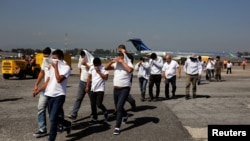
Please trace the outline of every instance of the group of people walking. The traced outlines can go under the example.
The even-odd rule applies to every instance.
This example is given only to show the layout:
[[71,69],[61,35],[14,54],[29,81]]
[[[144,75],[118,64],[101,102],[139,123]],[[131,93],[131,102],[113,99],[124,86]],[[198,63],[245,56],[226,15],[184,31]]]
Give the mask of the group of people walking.
[[[171,55],[164,56],[165,62],[164,62],[162,57],[158,56],[154,53],[151,54],[148,62],[144,58],[140,58],[139,62],[133,65],[133,56],[126,51],[126,47],[123,45],[119,45],[117,56],[105,65],[102,64],[100,58],[96,58],[86,50],[81,50],[78,65],[80,72],[79,83],[76,98],[72,110],[67,117],[73,120],[77,119],[79,110],[86,93],[89,96],[91,105],[91,115],[92,119],[88,124],[94,124],[98,123],[98,119],[97,108],[101,109],[104,116],[104,120],[108,120],[109,114],[107,109],[103,103],[105,88],[105,82],[109,77],[109,70],[114,70],[113,87],[114,109],[115,112],[113,113],[116,117],[116,124],[113,134],[116,135],[120,134],[120,128],[122,122],[126,123],[128,119],[128,115],[124,107],[126,100],[131,104],[132,109],[136,109],[136,103],[130,92],[132,84],[133,72],[134,70],[138,72],[137,74],[139,82],[141,97],[140,101],[158,101],[160,93],[160,85],[162,80],[165,85],[165,99],[176,99],[176,79],[181,77],[181,66],[174,60],[173,60]],[[47,135],[46,116],[46,109],[48,106],[48,110],[50,122],[49,141],[54,141],[56,138],[57,132],[67,131],[68,135],[71,131],[71,122],[64,119],[63,105],[65,101],[66,95],[67,82],[70,75],[70,68],[64,60],[63,58],[64,54],[61,50],[55,50],[52,52],[51,48],[47,47],[43,51],[44,56],[40,74],[35,84],[33,94],[34,97],[39,94],[38,109],[37,117],[39,130],[33,134],[35,137],[39,137]],[[186,89],[185,98],[186,100],[190,99],[190,88],[192,84],[192,97],[196,99],[196,82],[200,83],[200,78],[203,68],[202,62],[194,55],[193,55],[186,59],[183,69],[186,74]],[[219,65],[223,65],[217,56],[218,62],[214,64],[216,75],[216,79],[221,80]],[[146,97],[146,92],[147,84],[148,82],[148,90],[149,98]],[[38,86],[44,78],[44,82],[40,87]],[[170,84],[172,86],[171,97],[170,94]],[[155,88],[155,95],[153,91],[154,84],[156,89]],[[209,61],[206,66],[209,67]]]
[[[128,101],[134,110],[136,106],[135,101],[130,92],[132,81],[132,73],[134,69],[133,62],[132,64],[133,59],[130,54],[127,53],[124,45],[120,45],[118,48],[118,52],[117,57],[104,66],[99,58],[95,58],[86,50],[81,50],[78,66],[80,70],[80,79],[75,103],[71,112],[67,117],[71,119],[76,119],[84,97],[87,93],[90,99],[91,107],[91,115],[92,119],[89,124],[94,124],[98,123],[97,107],[101,109],[104,115],[105,120],[108,120],[108,113],[107,108],[103,104],[105,88],[105,82],[108,78],[109,70],[114,70],[113,89],[116,120],[116,125],[113,134],[116,135],[120,134],[121,122],[127,123],[128,115],[124,107],[125,102]],[[41,70],[35,84],[33,92],[34,97],[39,94],[38,109],[37,117],[39,130],[33,134],[36,137],[41,137],[47,135],[46,116],[46,108],[48,108],[50,122],[49,141],[54,141],[56,138],[57,132],[67,131],[68,135],[71,131],[71,122],[64,119],[63,105],[65,101],[66,95],[67,82],[70,74],[70,68],[63,59],[64,53],[60,50],[55,50],[52,52],[51,48],[46,47],[43,51],[44,58],[41,66]],[[38,86],[44,78],[44,83],[40,87]]]

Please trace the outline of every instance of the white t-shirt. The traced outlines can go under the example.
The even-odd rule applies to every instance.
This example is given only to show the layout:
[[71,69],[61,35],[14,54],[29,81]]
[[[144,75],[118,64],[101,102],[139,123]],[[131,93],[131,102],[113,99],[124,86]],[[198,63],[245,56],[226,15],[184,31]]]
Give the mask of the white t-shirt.
[[[87,80],[88,74],[88,70],[85,65],[83,65],[81,64],[83,59],[81,58],[79,58],[78,67],[80,70],[81,68],[80,80],[86,82]],[[86,63],[91,66],[93,64]]]
[[150,74],[154,74],[153,75],[159,74],[158,75],[162,73],[163,61],[162,57],[156,56],[158,57],[154,60],[150,59],[149,61],[150,67]]
[[227,68],[232,68],[232,63],[230,62],[231,63],[227,63]]
[[46,81],[46,80],[49,75],[49,70],[51,62],[52,62],[51,57],[45,57],[44,56],[43,61],[41,65],[41,70],[45,71],[44,72],[44,81]]
[[[113,64],[114,70],[114,75],[113,84],[114,86],[123,87],[130,87],[131,85],[131,81],[130,83],[131,78],[131,74],[133,73],[128,73],[122,65],[121,63],[115,63]],[[133,64],[129,61],[128,66],[132,68],[133,68]]]
[[176,75],[176,71],[179,66],[179,65],[175,60],[171,60],[171,62],[169,63],[165,62],[163,66],[162,71],[166,72],[165,73],[165,77],[168,79],[169,79]]
[[[88,73],[91,75],[92,75],[92,80],[91,80],[92,82],[91,87],[91,91],[96,92],[101,91],[105,91],[105,80],[103,79],[102,78],[96,71],[94,66],[91,66]],[[109,72],[105,70],[104,66],[102,65],[100,66],[99,67],[99,68],[101,72],[102,73],[104,74],[108,74]]]
[[145,62],[141,63],[140,67],[138,62],[135,66],[135,70],[139,72],[137,74],[138,78],[144,77],[142,78],[149,79],[150,71],[149,73],[150,70],[149,69],[150,67],[148,62]]
[[53,67],[50,67],[49,72],[49,77],[50,79],[46,88],[45,91],[44,95],[52,97],[56,97],[62,95],[66,95],[66,90],[68,78],[70,74],[70,67],[62,61],[59,60],[58,65],[59,76],[60,75],[66,76],[65,77],[65,79],[60,83],[58,83],[56,78],[55,75],[55,71]]

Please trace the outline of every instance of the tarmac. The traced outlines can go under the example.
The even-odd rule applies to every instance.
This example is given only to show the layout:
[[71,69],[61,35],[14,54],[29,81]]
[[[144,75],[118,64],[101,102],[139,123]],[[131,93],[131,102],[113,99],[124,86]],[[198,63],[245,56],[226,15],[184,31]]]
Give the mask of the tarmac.
[[[225,71],[222,72],[222,82],[217,82],[213,80],[211,82],[204,80],[197,87],[197,99],[185,100],[185,75],[182,71],[182,77],[177,80],[177,92],[176,90],[177,99],[165,100],[160,100],[156,102],[140,101],[139,83],[135,72],[132,86],[131,93],[135,99],[137,107],[136,111],[132,111],[130,106],[127,102],[125,107],[128,111],[129,117],[127,124],[122,124],[120,135],[113,135],[115,123],[115,118],[112,114],[114,107],[112,87],[113,73],[111,72],[106,84],[104,103],[110,114],[109,120],[106,123],[102,114],[98,115],[99,124],[93,125],[89,125],[91,111],[90,106],[89,98],[86,94],[76,120],[72,120],[72,132],[68,136],[65,132],[57,134],[57,141],[73,141],[77,140],[100,141],[153,141],[207,141],[207,126],[213,124],[228,125],[226,124],[241,125],[250,125],[250,89],[249,85],[250,79],[250,69],[243,70],[238,66],[234,66],[232,70],[233,74],[225,74]],[[47,141],[47,136],[40,138],[35,138],[32,134],[38,130],[37,119],[37,109],[38,97],[32,98],[32,90],[34,85],[35,79],[28,78],[23,80],[16,78],[12,78],[9,80],[4,80],[0,74],[0,141]],[[79,79],[78,70],[73,66],[72,74],[69,79],[66,100],[64,105],[65,119],[70,120],[66,117],[72,109],[76,97]],[[162,81],[161,88],[160,97],[164,98],[164,84]],[[47,124],[49,130],[49,120],[47,114]],[[146,94],[148,97],[148,87]]]

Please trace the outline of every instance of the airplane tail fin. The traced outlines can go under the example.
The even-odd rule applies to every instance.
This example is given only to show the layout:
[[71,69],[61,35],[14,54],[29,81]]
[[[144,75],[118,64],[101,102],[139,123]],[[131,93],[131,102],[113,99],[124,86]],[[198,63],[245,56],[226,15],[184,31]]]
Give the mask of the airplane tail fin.
[[146,46],[141,40],[142,39],[135,38],[134,39],[130,39],[127,41],[131,41],[134,46],[137,50],[138,51],[152,50]]

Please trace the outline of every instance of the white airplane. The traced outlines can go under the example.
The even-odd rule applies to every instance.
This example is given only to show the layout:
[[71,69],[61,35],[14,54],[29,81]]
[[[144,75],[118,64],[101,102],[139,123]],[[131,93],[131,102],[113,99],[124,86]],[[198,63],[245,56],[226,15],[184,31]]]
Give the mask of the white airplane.
[[213,57],[213,58],[217,56],[228,58],[238,58],[237,55],[236,55],[232,53],[228,53],[210,52],[184,52],[176,51],[178,52],[170,51],[156,51],[152,50],[143,43],[141,39],[137,38],[135,38],[127,40],[130,41],[136,49],[140,55],[149,57],[152,53],[156,53],[157,56],[159,56],[163,57],[168,54],[173,56],[174,61],[175,60],[178,60],[183,58],[187,58],[191,55],[194,54],[202,57],[202,60],[206,61],[209,57]]

